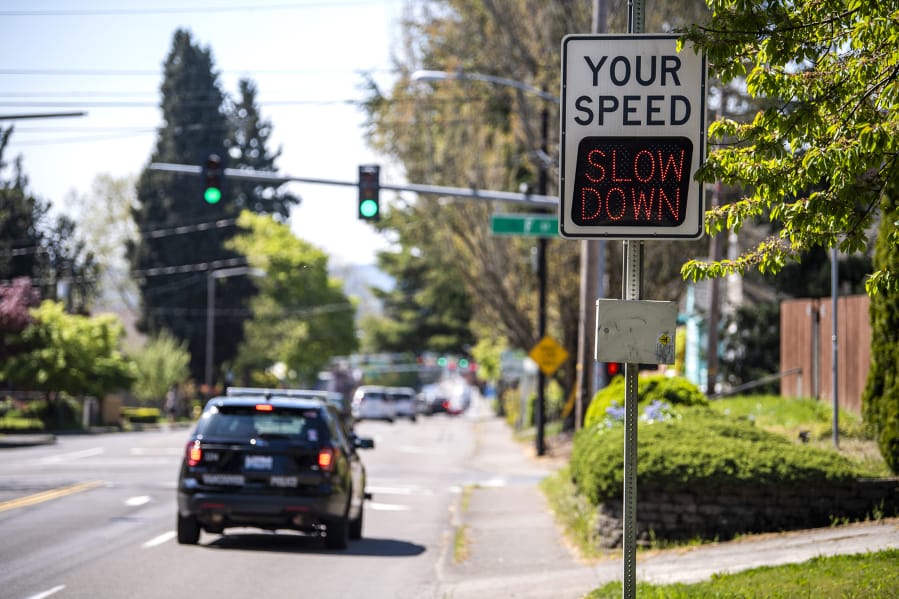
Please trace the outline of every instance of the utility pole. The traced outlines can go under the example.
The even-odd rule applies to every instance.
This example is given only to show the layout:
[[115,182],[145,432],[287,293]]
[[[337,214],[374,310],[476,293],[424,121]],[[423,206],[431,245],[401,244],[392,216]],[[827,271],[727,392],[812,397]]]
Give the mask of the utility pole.
[[[576,369],[575,430],[582,429],[584,414],[595,392],[606,384],[604,369],[600,368],[594,357],[595,317],[595,299],[605,297],[605,240],[581,240],[580,245],[580,305],[577,364]],[[607,29],[607,11],[606,0],[593,0],[592,33],[605,33]]]
[[[542,340],[546,334],[546,286],[547,274],[546,251],[548,239],[542,236],[538,240],[537,267],[538,289],[538,322],[537,341]],[[545,389],[546,383],[544,371],[541,367],[538,371],[538,380],[536,426],[537,431],[536,442],[536,454],[542,457],[545,453]],[[548,109],[545,104],[541,112],[541,155],[539,160],[538,191],[539,195],[547,195],[548,177],[546,162],[543,157],[547,155],[548,139]]]

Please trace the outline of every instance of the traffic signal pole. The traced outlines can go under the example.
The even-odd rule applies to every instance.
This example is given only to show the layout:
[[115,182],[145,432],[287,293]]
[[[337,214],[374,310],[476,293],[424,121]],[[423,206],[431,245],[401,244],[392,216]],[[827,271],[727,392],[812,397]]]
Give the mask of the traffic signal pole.
[[[413,184],[392,184],[380,182],[379,189],[386,190],[477,199],[492,201],[505,201],[532,207],[556,208],[559,202],[558,197],[539,194],[532,194],[468,188]],[[352,187],[358,187],[358,181],[354,181],[291,176],[271,172],[246,169],[225,168],[223,172],[225,178],[266,183],[277,186],[290,182],[294,182]],[[172,163],[151,163],[148,169],[158,171],[189,175],[199,175],[203,171],[201,166]]]

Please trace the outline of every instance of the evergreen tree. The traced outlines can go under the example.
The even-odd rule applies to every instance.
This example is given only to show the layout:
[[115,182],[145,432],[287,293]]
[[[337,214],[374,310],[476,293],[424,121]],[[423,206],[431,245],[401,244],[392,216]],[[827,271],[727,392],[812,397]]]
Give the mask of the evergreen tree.
[[[277,171],[275,163],[281,152],[280,147],[274,154],[267,149],[273,127],[270,121],[262,118],[256,103],[257,88],[252,81],[243,79],[239,81],[238,99],[230,111],[232,131],[226,143],[232,167],[249,169],[259,171]],[[279,192],[275,186],[237,180],[230,182],[230,200],[239,208],[262,214],[269,214],[285,222],[292,206],[299,203],[299,198],[293,195]]]
[[[896,374],[899,370],[899,292],[883,292],[872,296],[869,310],[872,333],[871,364],[865,391],[862,398],[864,421],[877,441],[881,454],[893,472],[899,474],[899,379]],[[899,202],[893,196],[885,201],[876,247],[874,267],[889,272],[899,272]]]
[[49,209],[49,204],[27,193],[27,179],[22,171],[20,157],[14,161],[9,176],[5,172],[10,165],[4,158],[4,152],[13,129],[0,130],[0,279],[10,279],[23,276],[35,277],[38,271],[40,249],[44,241],[40,226]]
[[383,317],[369,319],[363,323],[366,344],[372,351],[413,352],[433,351],[466,354],[475,341],[470,326],[471,302],[458,271],[446,265],[440,268],[418,258],[407,247],[398,252],[381,252],[378,256],[378,267],[395,280],[397,284],[389,291],[372,288],[375,294],[383,303]]
[[69,311],[85,312],[95,292],[98,267],[93,255],[87,250],[85,244],[77,239],[74,222],[63,214],[52,220],[49,214],[51,203],[34,196],[28,191],[28,181],[23,172],[21,158],[15,158],[11,175],[7,178],[4,171],[9,164],[2,158],[13,128],[0,131],[0,280],[8,280],[19,277],[29,277],[43,298],[62,300]]
[[[775,373],[779,370],[780,348],[779,302],[763,302],[738,306],[727,326],[729,332],[724,341],[724,355],[721,359],[721,369],[724,380],[728,385],[736,386],[755,381],[765,376]],[[752,388],[751,393],[778,393],[779,381]]]
[[[138,281],[143,310],[138,324],[141,330],[155,335],[166,329],[188,345],[191,356],[190,370],[194,378],[202,381],[205,368],[207,285],[210,270],[246,264],[245,258],[225,245],[237,232],[236,219],[242,209],[285,217],[298,198],[255,184],[225,179],[222,200],[214,204],[205,203],[200,179],[146,169],[137,182],[138,207],[133,214],[140,233],[138,241],[129,248],[132,271]],[[203,164],[210,153],[220,154],[227,167],[274,171],[278,153],[271,154],[266,148],[272,125],[261,117],[255,103],[256,88],[250,81],[240,81],[239,100],[231,106],[220,86],[210,50],[198,47],[187,30],[177,30],[174,35],[172,47],[164,65],[161,108],[164,120],[151,161],[187,164]],[[214,282],[216,313],[214,337],[215,366],[233,360],[242,337],[242,323],[250,316],[249,301],[257,292],[250,277],[232,277]],[[158,234],[182,226],[187,226],[184,234]]]
[[[217,227],[201,230],[188,228],[186,233],[155,236],[156,231],[170,231],[175,227],[214,222],[236,217],[238,212],[226,195],[218,204],[210,205],[204,201],[199,179],[146,169],[142,172],[137,183],[138,206],[132,213],[140,233],[137,243],[129,245],[129,255],[133,273],[138,282],[142,312],[138,324],[139,329],[154,335],[166,329],[187,343],[191,354],[191,373],[201,381],[204,368],[207,269],[240,263],[236,254],[225,250],[224,243],[234,232],[233,227]],[[211,52],[196,45],[187,30],[177,30],[174,35],[172,47],[164,65],[161,107],[164,124],[160,129],[151,161],[202,165],[208,152],[221,152],[229,133],[228,120],[222,109],[224,96],[213,68]],[[217,327],[215,357],[226,360],[239,341],[240,326]],[[225,285],[217,285],[216,289],[219,293]]]

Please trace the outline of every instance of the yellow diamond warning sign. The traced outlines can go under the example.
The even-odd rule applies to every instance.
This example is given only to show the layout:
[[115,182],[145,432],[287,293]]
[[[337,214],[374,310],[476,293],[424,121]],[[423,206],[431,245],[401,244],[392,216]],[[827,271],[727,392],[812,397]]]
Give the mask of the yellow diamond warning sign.
[[528,355],[538,366],[544,374],[548,376],[553,374],[568,358],[569,353],[550,336],[544,336],[531,350]]

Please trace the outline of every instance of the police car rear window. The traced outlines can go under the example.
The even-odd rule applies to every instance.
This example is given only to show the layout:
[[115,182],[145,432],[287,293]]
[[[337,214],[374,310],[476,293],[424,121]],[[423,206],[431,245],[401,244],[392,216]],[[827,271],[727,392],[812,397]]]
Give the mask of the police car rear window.
[[203,414],[197,426],[197,433],[209,438],[248,439],[255,438],[285,438],[295,442],[301,442],[313,444],[320,442],[324,428],[319,411],[312,409],[286,409],[274,407],[269,411],[261,411],[252,406],[220,406],[212,408]]

